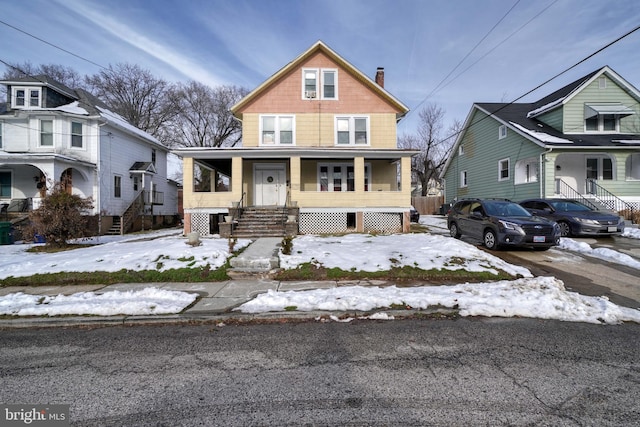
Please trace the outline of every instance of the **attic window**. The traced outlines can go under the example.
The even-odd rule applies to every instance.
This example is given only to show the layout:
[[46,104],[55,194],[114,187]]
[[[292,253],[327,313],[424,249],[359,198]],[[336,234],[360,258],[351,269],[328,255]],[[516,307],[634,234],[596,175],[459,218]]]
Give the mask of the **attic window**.
[[606,89],[607,85],[606,83],[607,83],[606,79],[604,76],[600,76],[598,80],[598,85],[599,89]]
[[338,69],[302,69],[302,99],[308,100],[317,99],[334,100],[338,98]]
[[506,138],[507,134],[507,129],[506,125],[501,125],[499,128],[499,139],[503,139]]
[[14,87],[12,90],[12,108],[16,108],[35,107],[37,108],[41,106],[41,88]]

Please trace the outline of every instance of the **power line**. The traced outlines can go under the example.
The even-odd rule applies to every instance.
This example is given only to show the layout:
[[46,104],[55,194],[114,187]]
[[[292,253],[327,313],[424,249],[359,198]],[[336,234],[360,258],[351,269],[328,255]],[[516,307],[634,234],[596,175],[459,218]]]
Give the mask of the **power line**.
[[544,86],[572,69],[585,62],[596,55],[632,34],[640,29],[640,25],[631,30],[600,48],[562,71],[556,74],[542,83],[518,97],[485,116],[454,133],[440,140],[444,141],[457,136],[473,126],[492,116],[521,99]]
[[108,70],[108,68],[102,65],[83,57],[63,48],[45,40],[30,33],[8,23],[4,21],[0,20],[0,23],[6,26],[24,34],[46,44],[62,51],[75,57],[92,64],[97,66],[103,69]]
[[498,26],[513,10],[520,2],[522,0],[517,0],[513,5],[494,25],[476,44],[458,63],[436,86],[415,108],[416,110],[434,94],[438,91],[440,87],[461,65]]

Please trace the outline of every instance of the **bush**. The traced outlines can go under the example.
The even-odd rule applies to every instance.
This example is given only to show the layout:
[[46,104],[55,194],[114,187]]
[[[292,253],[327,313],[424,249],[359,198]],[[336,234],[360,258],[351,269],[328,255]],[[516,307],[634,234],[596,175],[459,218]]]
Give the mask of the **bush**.
[[41,235],[46,239],[47,246],[65,247],[69,239],[88,237],[85,217],[82,212],[93,208],[92,198],[85,198],[69,193],[64,183],[56,183],[42,200],[40,207],[29,214],[30,225],[25,230],[27,236]]

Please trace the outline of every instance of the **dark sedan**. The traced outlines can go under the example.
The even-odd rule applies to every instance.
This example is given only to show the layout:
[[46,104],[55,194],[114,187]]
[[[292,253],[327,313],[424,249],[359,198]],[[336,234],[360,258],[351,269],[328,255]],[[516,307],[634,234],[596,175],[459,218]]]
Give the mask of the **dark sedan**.
[[519,202],[519,204],[535,215],[551,219],[557,222],[560,228],[562,236],[599,235],[599,236],[616,235],[623,232],[625,226],[624,219],[618,215],[612,212],[602,211],[595,210],[575,200],[569,199],[530,199]]

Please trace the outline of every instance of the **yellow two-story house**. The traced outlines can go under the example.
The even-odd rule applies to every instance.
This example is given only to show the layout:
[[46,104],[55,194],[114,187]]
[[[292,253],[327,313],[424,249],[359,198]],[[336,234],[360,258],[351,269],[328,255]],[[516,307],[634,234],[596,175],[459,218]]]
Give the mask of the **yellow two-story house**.
[[198,231],[201,235],[230,235],[249,208],[277,208],[286,212],[290,235],[291,223],[295,223],[295,233],[404,232],[409,230],[409,215],[411,200],[411,158],[416,152],[397,148],[397,122],[409,111],[405,105],[384,89],[384,69],[378,68],[373,79],[365,75],[319,40],[307,50],[274,74],[230,109],[235,117],[242,122],[242,146],[229,148],[185,148],[174,151],[183,158],[185,233]]

